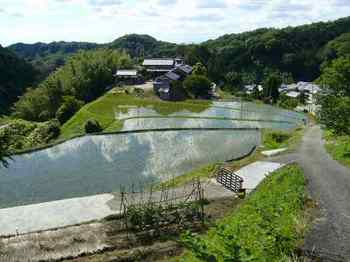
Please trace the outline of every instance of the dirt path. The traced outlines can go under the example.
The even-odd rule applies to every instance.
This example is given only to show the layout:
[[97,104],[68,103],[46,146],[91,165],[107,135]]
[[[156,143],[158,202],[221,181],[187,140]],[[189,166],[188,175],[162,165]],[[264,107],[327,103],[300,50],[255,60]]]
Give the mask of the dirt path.
[[321,209],[321,217],[315,223],[306,238],[305,245],[305,250],[315,251],[316,255],[320,255],[323,259],[322,261],[350,261],[350,170],[332,159],[330,155],[326,152],[322,138],[322,132],[319,126],[312,126],[307,131],[304,137],[298,153],[298,161],[304,170],[306,178],[308,179],[308,188],[313,199],[317,201]]

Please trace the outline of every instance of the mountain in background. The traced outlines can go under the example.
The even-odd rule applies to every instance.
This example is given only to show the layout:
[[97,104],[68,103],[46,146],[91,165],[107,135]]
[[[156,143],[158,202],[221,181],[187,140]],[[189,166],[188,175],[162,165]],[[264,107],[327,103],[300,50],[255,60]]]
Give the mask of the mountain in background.
[[313,81],[320,75],[320,65],[337,56],[337,52],[345,52],[349,47],[350,17],[346,17],[332,22],[323,22],[295,27],[288,27],[283,29],[265,28],[238,34],[228,34],[214,40],[210,40],[198,45],[179,45],[172,43],[160,41],[148,35],[131,34],[119,38],[110,43],[102,44],[71,42],[56,42],[48,44],[39,43],[35,44],[16,44],[9,46],[10,50],[14,51],[17,55],[25,59],[41,72],[44,77],[64,63],[69,56],[80,50],[88,50],[96,48],[102,48],[123,49],[135,58],[152,57],[170,57],[178,55],[185,57],[188,63],[202,62],[208,67],[211,78],[217,81],[222,80],[228,72],[235,72],[247,75],[255,81],[259,81],[267,71],[276,70],[282,72],[291,73],[295,80]]
[[57,68],[63,65],[68,57],[80,50],[89,50],[97,48],[99,45],[94,43],[78,42],[62,42],[53,42],[48,44],[42,43],[29,44],[19,43],[10,46],[7,48],[15,53],[20,57],[25,59],[30,63],[41,73],[42,79],[47,76]]
[[350,17],[346,17],[332,22],[323,22],[295,27],[289,27],[282,29],[265,28],[239,34],[231,34],[222,36],[215,40],[211,40],[202,44],[214,53],[208,62],[211,73],[217,79],[221,77],[226,73],[232,71],[240,73],[248,73],[262,75],[266,69],[275,70],[291,73],[295,80],[313,81],[320,75],[320,66],[326,62],[337,57],[340,52],[349,52],[350,34]]
[[0,115],[7,112],[12,104],[24,93],[25,89],[31,85],[36,81],[37,77],[37,72],[32,65],[28,63],[23,59],[17,57],[14,53],[0,45]]
[[[102,44],[78,42],[62,42],[27,44],[20,43],[9,46],[8,49],[0,48],[0,72],[1,110],[7,109],[25,89],[37,79],[41,80],[45,78],[58,67],[62,66],[69,57],[80,50],[90,50],[98,48],[120,49],[124,50],[134,58],[140,60],[145,57],[170,57],[179,56],[184,57],[187,63],[192,64],[200,62],[207,66],[209,77],[218,83],[224,83],[231,72],[242,77],[244,83],[254,83],[261,82],[265,76],[272,72],[279,72],[293,77],[295,81],[312,81],[319,77],[321,67],[339,56],[350,55],[350,16],[335,21],[315,23],[296,27],[288,27],[283,29],[265,28],[238,34],[228,34],[214,40],[210,40],[200,44],[181,45],[160,41],[148,35],[131,34],[119,38],[110,43]],[[16,57],[13,52],[31,64],[31,65]],[[36,71],[40,72],[39,76]]]
[[177,44],[166,42],[160,41],[148,35],[144,35],[130,34],[131,35],[126,35],[117,39],[110,43],[105,46],[115,49],[122,49],[129,53],[133,57],[170,57],[175,55],[177,47]]

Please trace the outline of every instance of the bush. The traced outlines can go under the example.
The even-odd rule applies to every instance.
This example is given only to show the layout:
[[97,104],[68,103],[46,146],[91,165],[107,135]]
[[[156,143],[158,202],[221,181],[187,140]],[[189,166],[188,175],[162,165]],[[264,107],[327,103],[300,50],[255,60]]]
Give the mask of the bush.
[[54,139],[58,137],[60,133],[60,126],[58,120],[53,120],[48,122],[40,123],[36,123],[30,122],[23,120],[15,120],[8,123],[8,125],[0,130],[0,140],[5,150],[11,152],[26,149],[47,143]]
[[209,79],[205,76],[199,75],[194,75],[187,77],[183,84],[186,90],[196,98],[201,97],[207,97],[209,96],[209,92],[211,89],[211,83]]
[[58,120],[52,120],[39,125],[38,126],[38,127],[31,132],[27,139],[26,143],[26,147],[32,147],[48,143],[52,140],[58,137],[60,133],[60,124]]
[[289,133],[280,131],[268,131],[264,133],[264,139],[263,143],[267,150],[268,149],[276,149],[282,146],[291,136]]
[[92,133],[97,133],[102,131],[103,130],[98,121],[94,120],[95,119],[91,119],[86,122],[84,127],[87,134]]
[[56,117],[61,124],[63,124],[69,120],[83,105],[84,104],[83,102],[78,100],[71,96],[68,96],[64,98],[64,102],[62,106],[60,107],[56,113]]

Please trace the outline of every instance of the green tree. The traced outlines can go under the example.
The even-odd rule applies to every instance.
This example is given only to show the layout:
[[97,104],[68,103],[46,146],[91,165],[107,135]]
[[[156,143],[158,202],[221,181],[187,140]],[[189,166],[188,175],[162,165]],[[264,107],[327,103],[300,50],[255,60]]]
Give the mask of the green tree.
[[232,91],[238,91],[242,89],[243,84],[243,80],[240,74],[232,71],[232,72],[227,73],[225,76],[225,80],[229,90]]
[[201,63],[199,62],[195,64],[193,68],[193,75],[202,76],[207,76],[207,68]]
[[267,98],[271,99],[273,103],[276,103],[278,101],[279,95],[279,89],[282,83],[282,79],[281,78],[277,73],[272,73],[274,74],[269,74],[265,79],[263,83],[264,94],[265,98]]
[[76,99],[72,96],[66,96],[63,98],[64,102],[60,107],[56,113],[56,117],[61,124],[63,124],[69,120],[84,104],[83,102]]
[[90,102],[103,94],[108,86],[112,85],[114,81],[113,75],[116,70],[120,68],[126,68],[131,67],[133,63],[129,56],[123,52],[104,49],[92,51],[82,51],[70,58],[64,66],[53,73],[44,81],[35,88],[29,90],[25,94],[15,105],[15,115],[23,119],[33,121],[46,121],[55,117],[58,110],[64,102],[64,96],[72,96],[76,99],[86,102]]
[[323,91],[318,98],[318,102],[321,106],[319,116],[322,124],[324,124],[327,128],[331,129],[338,134],[350,134],[350,58],[338,58],[332,62],[329,66],[323,68],[322,74],[318,80],[318,82],[323,86]]
[[321,85],[327,89],[328,91],[337,96],[350,96],[350,57],[343,57],[335,60],[327,67],[323,69],[322,73],[318,81]]
[[187,77],[185,81],[184,82],[184,86],[187,91],[196,98],[201,97],[207,97],[209,96],[209,92],[211,89],[211,83],[209,79],[205,76],[201,75],[192,75],[188,77]]

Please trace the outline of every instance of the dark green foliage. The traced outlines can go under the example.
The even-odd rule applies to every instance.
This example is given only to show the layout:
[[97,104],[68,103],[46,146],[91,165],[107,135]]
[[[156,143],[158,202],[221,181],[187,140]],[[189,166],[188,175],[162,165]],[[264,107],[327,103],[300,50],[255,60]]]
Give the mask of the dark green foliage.
[[63,98],[64,101],[62,105],[61,105],[56,113],[56,117],[61,124],[63,124],[69,120],[84,104],[83,102],[78,100],[71,96],[67,96]]
[[242,90],[243,84],[243,82],[242,75],[236,72],[229,72],[225,75],[226,89],[232,92],[238,91]]
[[330,93],[337,96],[350,96],[350,57],[343,57],[335,60],[327,67],[323,68],[322,74],[318,80],[321,85],[329,89]]
[[288,97],[289,96],[282,95],[279,100],[278,105],[283,108],[290,110],[291,110],[295,109],[298,105],[298,101],[297,99]]
[[32,121],[46,121],[55,117],[56,113],[63,103],[63,97],[68,95],[85,102],[89,102],[95,99],[104,93],[107,87],[114,83],[113,74],[118,68],[123,68],[132,66],[131,58],[124,53],[116,51],[101,49],[102,50],[80,52],[69,59],[65,66],[64,66],[51,75],[35,89],[30,90],[15,104],[15,115],[21,118]]
[[13,103],[21,96],[29,85],[33,84],[36,79],[37,73],[32,66],[16,56],[16,55],[7,49],[0,47],[0,115],[8,112]]
[[95,119],[91,119],[86,122],[84,127],[85,131],[87,134],[92,133],[97,133],[102,131],[103,130],[101,126],[98,121],[94,120]]
[[177,47],[176,44],[160,41],[159,41],[152,37],[148,35],[144,35],[130,34],[131,35],[126,35],[117,39],[111,43],[106,45],[110,48],[115,49],[119,49],[124,50],[133,57],[139,58],[148,57],[172,57],[176,55],[176,51]]
[[0,139],[3,148],[2,149],[6,152],[13,152],[34,147],[45,144],[58,137],[60,132],[60,128],[59,124],[57,120],[53,120],[48,122],[40,123],[35,123],[22,120],[13,120],[8,123],[6,127],[0,129]]
[[304,210],[305,196],[305,182],[302,170],[298,167],[293,165],[284,168],[267,177],[254,193],[247,199],[245,203],[236,210],[231,215],[220,222],[204,236],[194,236],[189,233],[183,235],[183,242],[190,252],[185,256],[184,261],[197,261],[190,258],[196,258],[202,261],[281,261],[292,255],[303,236],[302,234],[303,230],[299,231],[301,224],[300,218]]
[[202,76],[207,76],[207,70],[205,66],[200,62],[197,62],[193,67],[193,71],[192,73],[193,75]]
[[47,122],[46,122],[39,125],[28,135],[27,140],[27,147],[35,147],[36,145],[45,144],[49,143],[51,141],[59,136],[60,132],[60,123],[56,120],[52,120]]
[[183,82],[181,81],[173,81],[172,83],[171,81],[172,90],[171,88],[171,93],[172,101],[181,101],[186,99],[187,97],[188,99],[188,95],[185,89],[184,90]]
[[320,97],[319,102],[321,106],[321,109],[319,113],[321,123],[323,124],[337,134],[350,134],[350,97],[340,97],[328,95]]
[[332,130],[337,134],[350,134],[350,57],[340,58],[335,60],[328,66],[324,68],[321,76],[318,81],[324,87],[324,92],[318,97],[318,102],[321,106],[319,114],[321,123]]
[[[247,73],[256,74],[259,82],[263,77],[265,69],[276,70],[283,72],[290,72],[295,80],[312,81],[318,77],[320,73],[320,64],[326,59],[320,55],[325,46],[331,41],[345,33],[350,33],[350,16],[333,22],[319,23],[295,27],[289,27],[282,29],[259,29],[254,31],[237,34],[224,35],[215,40],[211,40],[203,44],[211,50],[212,56],[203,63],[208,65],[209,75],[213,80],[220,80],[229,72],[233,71],[241,73]],[[338,50],[343,50],[347,48],[347,44],[345,42]]]
[[6,149],[5,141],[0,137],[0,168],[3,167],[7,168],[9,165],[8,159],[10,158],[9,154]]
[[280,87],[282,83],[282,79],[281,78],[278,74],[274,73],[269,75],[268,75],[264,81],[263,84],[264,97],[267,98],[271,99],[273,103],[276,103],[279,97],[279,87]]
[[326,63],[340,57],[350,56],[350,33],[345,33],[336,38],[328,43],[322,52],[322,57],[325,61]]
[[186,90],[192,95],[196,98],[201,97],[206,97],[210,96],[208,94],[211,88],[211,83],[207,77],[200,75],[192,75],[188,77],[187,77],[183,84]]
[[67,60],[72,54],[76,53],[80,50],[89,50],[97,48],[98,44],[93,43],[77,42],[53,42],[48,44],[42,43],[28,44],[18,43],[7,47],[14,52],[20,57],[25,59],[29,62],[36,68],[40,71],[40,75],[42,79],[46,78],[50,73],[54,71],[59,67],[64,65]]

